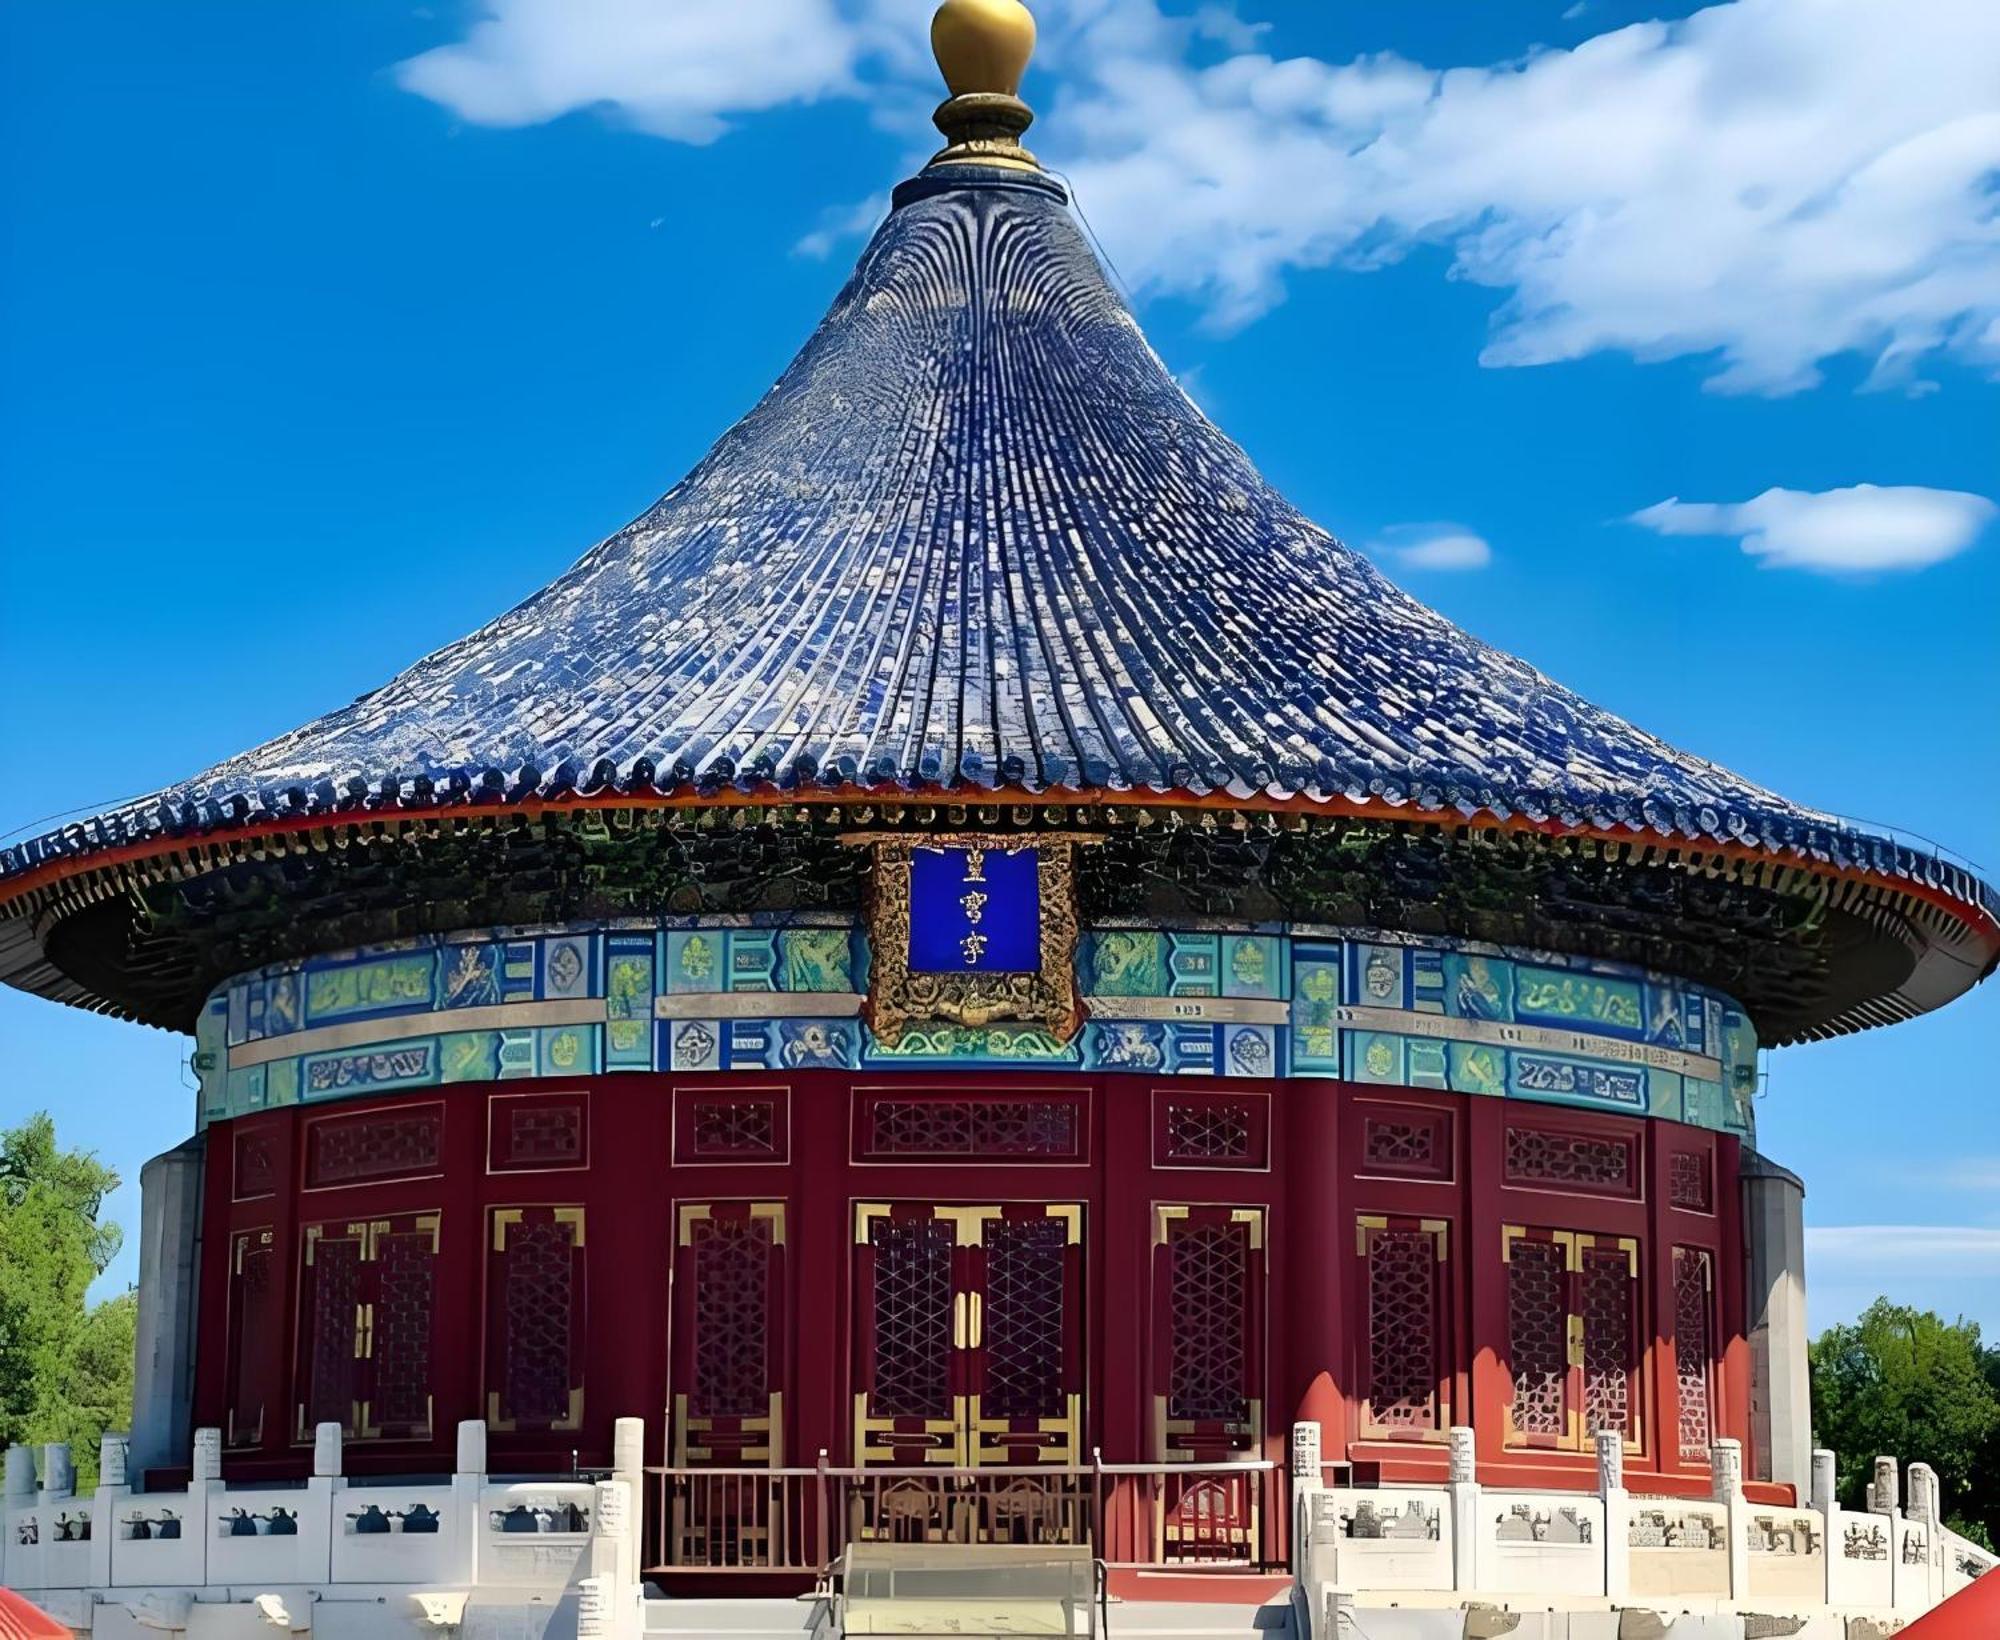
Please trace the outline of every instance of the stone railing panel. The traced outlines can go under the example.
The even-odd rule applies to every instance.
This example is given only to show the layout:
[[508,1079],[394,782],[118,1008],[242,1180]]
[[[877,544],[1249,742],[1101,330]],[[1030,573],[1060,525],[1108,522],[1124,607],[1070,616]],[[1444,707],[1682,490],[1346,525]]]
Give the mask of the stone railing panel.
[[323,1581],[326,1577],[328,1523],[324,1495],[301,1488],[232,1488],[214,1497],[209,1514],[207,1556],[208,1578],[212,1583],[282,1585]]
[[1943,1590],[1947,1597],[1958,1592],[1977,1578],[2000,1567],[2000,1558],[1947,1528],[1940,1532],[1944,1553]]
[[1747,1512],[1749,1597],[1799,1604],[1816,1604],[1824,1600],[1827,1573],[1824,1523],[1821,1515],[1809,1510],[1751,1507]]
[[29,1503],[8,1509],[5,1519],[5,1582],[11,1587],[78,1588],[89,1583],[92,1560],[93,1510],[89,1500],[69,1499]]
[[1492,1567],[1494,1590],[1558,1594],[1603,1595],[1605,1580],[1605,1517],[1603,1499],[1571,1493],[1535,1493],[1485,1490],[1482,1495],[1482,1528],[1489,1536],[1490,1551],[1481,1562]]
[[1729,1511],[1725,1504],[1690,1500],[1634,1498],[1628,1513],[1629,1590],[1633,1597],[1730,1596]]
[[209,1529],[209,1482],[198,1482],[185,1491],[125,1495],[117,1498],[110,1512],[112,1537],[110,1564],[113,1584],[123,1587],[201,1587],[208,1581],[206,1535]]
[[1345,1589],[1395,1591],[1452,1588],[1453,1579],[1453,1521],[1449,1494],[1442,1488],[1373,1488],[1363,1491],[1341,1489],[1316,1493],[1312,1500],[1311,1541],[1322,1557],[1315,1569],[1319,1579]]
[[349,1481],[331,1496],[331,1577],[337,1583],[459,1583],[467,1580],[456,1553],[460,1530],[454,1491],[449,1484],[360,1485]]
[[1830,1562],[1827,1599],[1833,1605],[1886,1608],[1893,1604],[1895,1537],[1893,1519],[1882,1514],[1833,1509],[1827,1549]]
[[516,1588],[566,1587],[577,1572],[578,1560],[590,1538],[595,1487],[591,1482],[537,1481],[487,1486],[481,1490],[478,1559],[481,1586]]

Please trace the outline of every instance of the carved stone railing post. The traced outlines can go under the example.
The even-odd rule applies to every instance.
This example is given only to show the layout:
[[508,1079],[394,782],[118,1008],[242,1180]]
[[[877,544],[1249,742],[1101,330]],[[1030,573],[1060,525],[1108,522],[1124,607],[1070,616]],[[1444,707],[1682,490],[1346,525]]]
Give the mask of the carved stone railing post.
[[1832,1602],[1841,1550],[1837,1524],[1837,1454],[1830,1449],[1814,1449],[1811,1454],[1809,1507],[1820,1515],[1824,1550],[1822,1559],[1825,1575],[1824,1601]]
[[105,1432],[100,1438],[98,1487],[92,1502],[90,1581],[98,1587],[109,1586],[112,1580],[112,1546],[116,1536],[116,1512],[119,1502],[130,1495],[129,1478],[129,1436],[120,1432]]
[[579,1579],[576,1630],[577,1640],[611,1640],[615,1632],[612,1622],[612,1602],[608,1586],[610,1580],[598,1575]]
[[1303,1578],[1306,1573],[1313,1519],[1312,1498],[1322,1487],[1322,1426],[1317,1420],[1302,1420],[1292,1424],[1289,1454],[1292,1529],[1291,1544],[1292,1571],[1295,1578]]
[[1604,1513],[1603,1555],[1605,1596],[1614,1601],[1623,1600],[1630,1592],[1630,1527],[1629,1496],[1624,1485],[1622,1432],[1608,1429],[1598,1431],[1595,1436],[1599,1491]]
[[1927,1610],[1943,1598],[1944,1550],[1942,1536],[1941,1493],[1937,1475],[1932,1466],[1914,1461],[1907,1469],[1907,1517],[1923,1534],[1924,1552],[1921,1564],[1906,1562],[1898,1551],[1899,1570],[1922,1582],[1921,1602]]
[[187,1519],[182,1536],[197,1535],[202,1545],[199,1580],[205,1583],[208,1546],[213,1538],[215,1517],[221,1509],[222,1475],[221,1471],[222,1431],[218,1428],[196,1428],[192,1434]]
[[[345,1491],[342,1425],[329,1421],[314,1425],[312,1470],[299,1525],[301,1537],[301,1572],[307,1581],[331,1582],[334,1537],[342,1517],[341,1493]],[[312,1524],[309,1550],[306,1537],[308,1519]]]
[[[599,1633],[606,1640],[627,1640],[637,1632],[639,1615],[638,1559],[632,1517],[633,1494],[626,1480],[615,1478],[597,1483],[594,1490],[588,1558],[590,1576],[584,1582],[599,1585]],[[583,1609],[579,1607],[579,1636],[581,1640]]]
[[1745,1601],[1749,1596],[1749,1550],[1750,1514],[1742,1491],[1743,1467],[1741,1442],[1730,1438],[1719,1438],[1711,1446],[1712,1498],[1727,1505],[1728,1560],[1731,1598]]
[[1898,1461],[1892,1456],[1879,1456],[1875,1459],[1868,1494],[1867,1508],[1871,1512],[1886,1515],[1895,1515],[1899,1508],[1899,1486]]
[[454,1558],[459,1577],[470,1587],[478,1585],[483,1520],[481,1499],[487,1472],[487,1429],[483,1420],[461,1420],[456,1427],[456,1454],[453,1480]]
[[1452,1426],[1448,1431],[1448,1488],[1453,1529],[1453,1574],[1455,1590],[1466,1591],[1481,1587],[1482,1568],[1480,1554],[1481,1487],[1477,1479],[1475,1432],[1468,1426]]
[[[34,1451],[27,1445],[17,1444],[6,1448],[4,1460],[4,1499],[0,1499],[0,1529],[6,1526],[5,1512],[30,1506],[34,1503],[37,1484]],[[0,1531],[0,1586],[28,1585],[28,1575],[18,1569],[25,1556],[13,1551],[12,1532]],[[9,1565],[10,1552],[15,1563],[14,1570]]]
[[50,1442],[43,1444],[39,1499],[44,1503],[69,1499],[75,1494],[75,1472],[68,1443]]

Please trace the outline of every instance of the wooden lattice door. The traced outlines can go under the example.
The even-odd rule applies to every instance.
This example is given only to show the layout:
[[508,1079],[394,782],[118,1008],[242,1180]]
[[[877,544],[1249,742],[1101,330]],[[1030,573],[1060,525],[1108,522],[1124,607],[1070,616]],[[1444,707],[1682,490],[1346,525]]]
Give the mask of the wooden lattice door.
[[855,1460],[862,1465],[1071,1465],[1080,1458],[1083,1357],[1081,1206],[1039,1203],[1010,1205],[861,1204],[855,1212]]
[[1634,1450],[1643,1449],[1639,1401],[1639,1250],[1635,1239],[1609,1235],[1504,1226],[1503,1245],[1507,1271],[1508,1352],[1512,1389],[1507,1438],[1516,1446],[1582,1450],[1598,1430],[1617,1430]]
[[428,1213],[309,1225],[303,1230],[298,1352],[299,1379],[293,1439],[308,1442],[319,1422],[338,1423],[348,1439],[426,1439],[432,1434],[432,1371],[440,1217]]

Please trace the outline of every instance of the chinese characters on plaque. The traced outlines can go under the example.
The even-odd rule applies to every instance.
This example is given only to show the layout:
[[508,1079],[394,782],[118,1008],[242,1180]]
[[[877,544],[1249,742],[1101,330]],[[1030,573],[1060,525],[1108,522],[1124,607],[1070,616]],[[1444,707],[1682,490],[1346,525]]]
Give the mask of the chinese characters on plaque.
[[1041,968],[1040,887],[1037,854],[1031,847],[1007,850],[955,846],[915,848],[911,855],[909,967],[913,973],[1023,973]]

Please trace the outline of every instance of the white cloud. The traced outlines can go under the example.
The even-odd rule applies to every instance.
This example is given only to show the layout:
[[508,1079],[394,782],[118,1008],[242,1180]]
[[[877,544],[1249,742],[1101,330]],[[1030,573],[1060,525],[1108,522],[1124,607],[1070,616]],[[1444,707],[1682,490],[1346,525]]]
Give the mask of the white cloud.
[[1481,570],[1491,564],[1492,550],[1486,539],[1459,525],[1445,523],[1392,526],[1382,532],[1382,537],[1369,545],[1370,554],[1408,569],[1443,571]]
[[1739,0],[1673,23],[1637,24],[1506,65],[1433,70],[1390,56],[1334,64],[1243,55],[1202,71],[1159,58],[1095,58],[1094,85],[1053,109],[1046,147],[1065,154],[1093,220],[1129,278],[1205,302],[1223,325],[1250,319],[1281,297],[1287,269],[1323,265],[1376,267],[1428,242],[1450,247],[1454,276],[1506,291],[1484,359],[1521,366],[1616,349],[1643,358],[1713,355],[1717,388],[1783,393],[1815,384],[1822,360],[1852,350],[1872,360],[1876,382],[1905,380],[1925,357],[1947,352],[1989,368],[2000,363],[2000,229],[1990,182],[2000,165],[2000,94],[1989,68],[2000,52],[2000,8],[1974,0]]
[[581,109],[613,109],[646,132],[702,144],[722,135],[730,116],[857,89],[856,69],[871,43],[870,32],[831,0],[485,0],[485,15],[462,39],[407,60],[396,68],[400,84],[481,125],[515,126],[542,122]]
[[[2000,97],[1989,67],[2000,55],[2000,6],[1972,0],[1739,0],[1670,23],[1641,23],[1503,64],[1433,68],[1392,56],[1274,61],[1234,8],[1205,4],[1192,19],[1167,18],[1156,0],[1051,0],[1037,8],[1044,44],[1029,92],[1045,114],[1034,145],[1068,172],[1114,260],[1139,289],[1191,297],[1222,327],[1248,322],[1282,298],[1292,269],[1380,267],[1427,243],[1449,248],[1454,276],[1503,292],[1484,362],[1523,366],[1618,350],[1646,360],[1700,356],[1720,390],[1784,393],[1815,385],[1825,360],[1852,352],[1871,362],[1874,384],[1909,383],[1927,362],[1946,357],[1989,371],[2000,365]],[[486,14],[463,39],[401,64],[402,83],[476,122],[514,125],[602,107],[663,136],[707,142],[734,117],[788,102],[863,93],[899,115],[927,95],[931,74],[909,9],[886,0],[485,0]]]
[[1820,492],[1773,488],[1741,503],[1685,502],[1672,497],[1632,514],[1629,521],[1670,536],[1737,536],[1743,552],[1774,566],[1838,573],[1921,568],[1947,559],[1966,549],[2000,511],[1990,500],[1972,493],[1920,487],[1861,485]]

